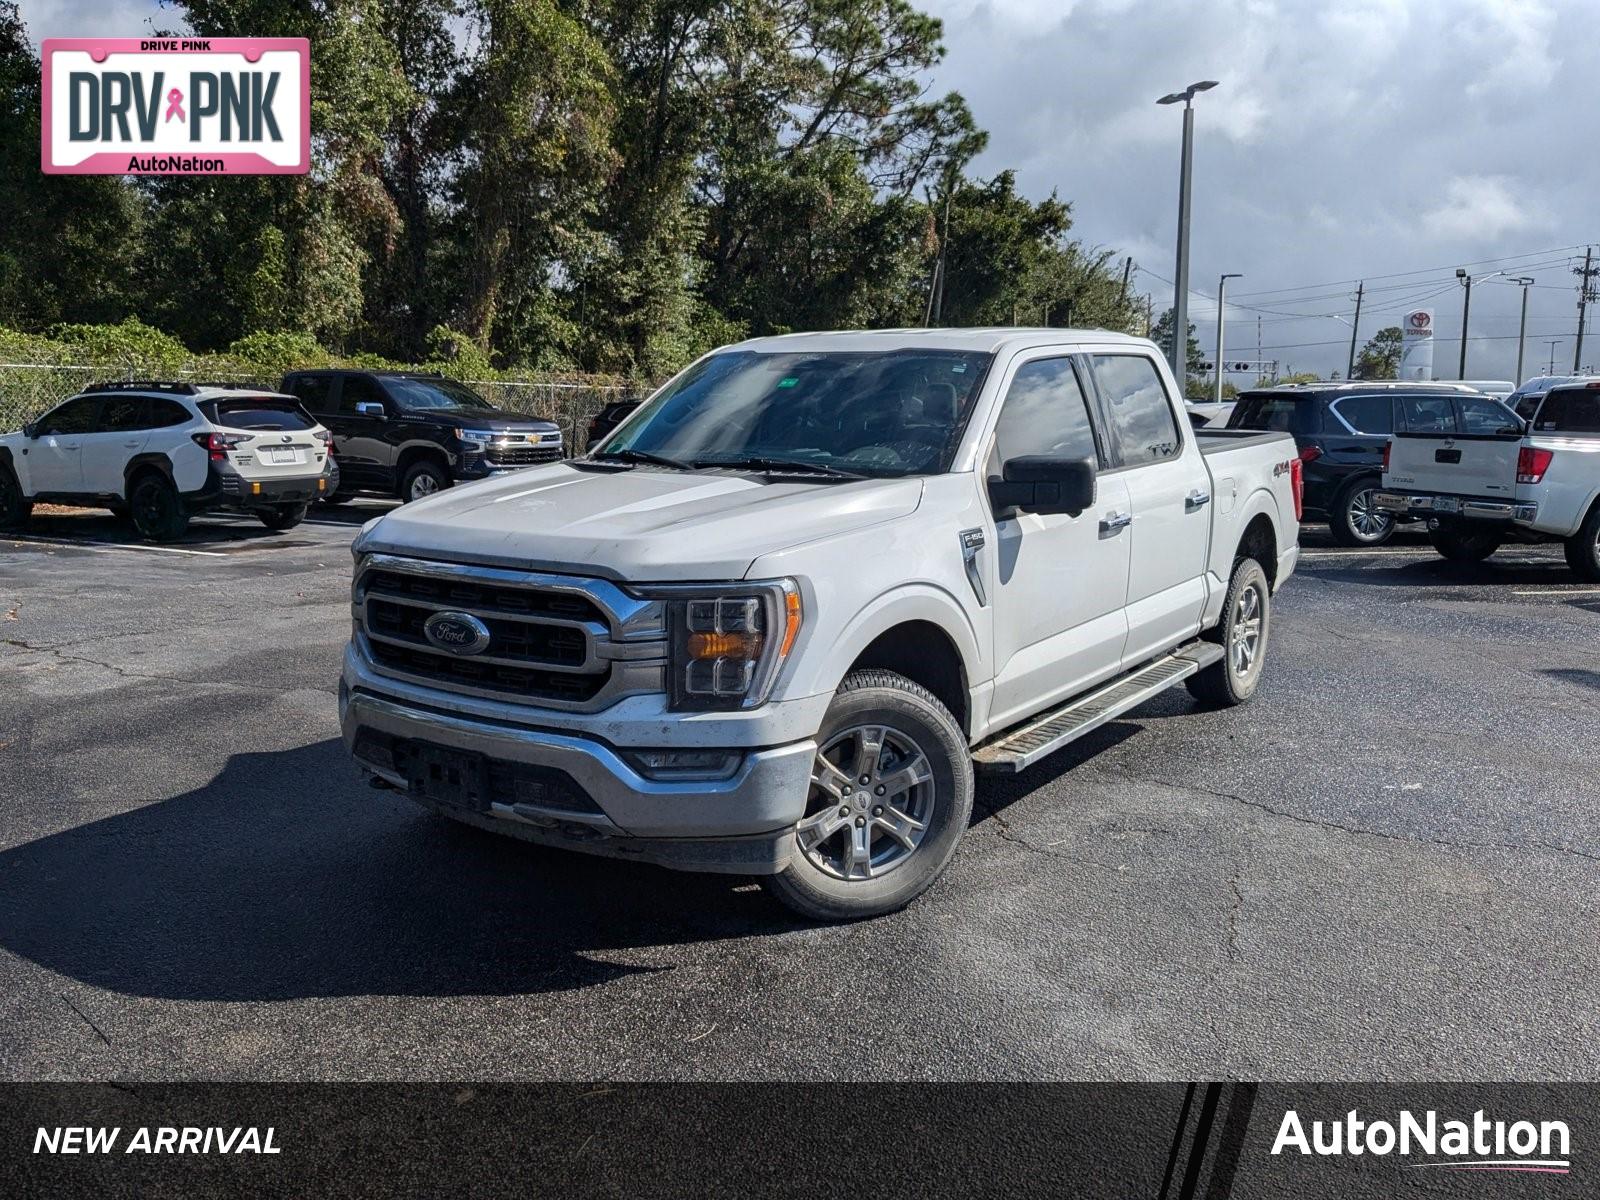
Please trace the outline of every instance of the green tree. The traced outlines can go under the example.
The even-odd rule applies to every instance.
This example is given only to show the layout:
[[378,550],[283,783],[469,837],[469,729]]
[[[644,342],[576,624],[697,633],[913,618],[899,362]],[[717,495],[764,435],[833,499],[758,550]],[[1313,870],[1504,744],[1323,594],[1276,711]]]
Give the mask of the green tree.
[[[1175,318],[1173,310],[1169,307],[1159,318],[1152,332],[1152,338],[1162,350],[1163,354],[1170,359],[1173,347]],[[1194,323],[1187,323],[1186,366],[1188,375],[1195,376],[1203,374],[1205,370],[1205,357],[1196,337]]]
[[1380,329],[1365,345],[1358,356],[1353,374],[1354,378],[1373,380],[1393,379],[1397,377],[1403,346],[1403,332],[1397,325]]

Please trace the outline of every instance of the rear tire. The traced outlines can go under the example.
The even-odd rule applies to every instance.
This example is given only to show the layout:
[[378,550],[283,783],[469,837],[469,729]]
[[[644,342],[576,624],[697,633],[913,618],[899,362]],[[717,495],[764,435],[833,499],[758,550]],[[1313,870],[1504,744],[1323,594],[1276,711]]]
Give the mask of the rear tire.
[[426,498],[450,486],[450,481],[443,467],[433,460],[423,459],[410,466],[402,477],[398,497],[404,503]]
[[1502,544],[1501,536],[1496,532],[1487,530],[1479,531],[1466,530],[1456,526],[1443,526],[1429,530],[1429,539],[1436,551],[1447,560],[1465,563],[1481,562],[1493,554]]
[[291,529],[303,521],[307,513],[308,504],[285,504],[262,510],[258,510],[256,515],[269,530],[284,531]]
[[1592,508],[1576,535],[1566,540],[1564,545],[1567,562],[1575,574],[1581,579],[1588,582],[1600,582],[1600,503]]
[[1236,561],[1226,595],[1221,622],[1203,636],[1222,645],[1225,654],[1220,661],[1188,677],[1185,682],[1192,696],[1206,705],[1217,707],[1230,707],[1248,702],[1256,692],[1264,667],[1271,626],[1271,587],[1263,568],[1254,558],[1241,558]]
[[17,529],[25,525],[31,515],[32,503],[24,496],[19,483],[9,467],[0,467],[0,529]]
[[1368,477],[1353,481],[1340,491],[1330,509],[1329,528],[1334,541],[1340,545],[1350,547],[1376,547],[1388,542],[1395,531],[1396,523],[1394,515],[1377,509],[1373,502],[1379,489],[1379,479]]
[[143,538],[159,542],[176,540],[184,534],[189,522],[189,516],[184,510],[181,498],[171,481],[159,474],[149,473],[138,478],[129,493],[128,506],[136,529]]
[[955,718],[930,691],[903,677],[880,669],[852,672],[839,688],[823,721],[805,815],[795,828],[796,852],[782,873],[760,879],[765,890],[796,913],[818,921],[853,921],[898,911],[926,891],[946,869],[970,820],[974,793],[973,770],[965,736]]

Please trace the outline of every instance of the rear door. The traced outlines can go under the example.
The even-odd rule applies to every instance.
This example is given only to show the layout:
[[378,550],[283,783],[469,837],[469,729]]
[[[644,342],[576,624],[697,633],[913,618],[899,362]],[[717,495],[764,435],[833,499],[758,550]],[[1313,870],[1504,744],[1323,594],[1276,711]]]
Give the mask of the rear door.
[[1425,493],[1509,499],[1515,493],[1517,460],[1523,431],[1514,414],[1491,398],[1442,393],[1410,393],[1399,397],[1404,428],[1395,433],[1384,487]]
[[148,397],[140,395],[108,393],[102,400],[93,431],[85,434],[82,440],[83,491],[97,495],[121,495],[124,489],[125,467],[129,460],[143,449],[147,436]]
[[1127,598],[1128,639],[1121,659],[1124,667],[1134,665],[1193,634],[1199,627],[1206,597],[1206,574],[1212,516],[1211,477],[1187,421],[1178,421],[1179,411],[1152,356],[1136,351],[1094,353],[1090,359],[1117,477],[1128,487],[1131,543]]

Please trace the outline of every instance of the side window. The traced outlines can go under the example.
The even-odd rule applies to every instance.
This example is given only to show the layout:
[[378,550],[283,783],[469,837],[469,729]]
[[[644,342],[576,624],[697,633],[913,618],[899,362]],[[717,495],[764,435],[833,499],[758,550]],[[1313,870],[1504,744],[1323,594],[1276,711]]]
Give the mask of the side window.
[[1468,397],[1457,400],[1459,412],[1460,432],[1464,434],[1503,435],[1515,428],[1515,423],[1506,409],[1493,401]]
[[1567,433],[1600,433],[1600,389],[1551,391],[1534,427],[1540,431]]
[[1000,462],[1034,454],[1075,459],[1090,458],[1099,461],[1085,397],[1069,357],[1033,360],[1020,367],[1009,385],[996,429],[996,451]]
[[1123,465],[1134,466],[1156,462],[1178,456],[1182,444],[1170,402],[1154,363],[1143,355],[1096,355],[1094,361],[1095,378],[1104,403],[1111,434],[1119,450]]
[[41,432],[48,434],[70,435],[88,433],[94,430],[99,401],[93,397],[84,397],[69,401],[56,409],[40,421],[39,426]]
[[1337,413],[1356,433],[1374,435],[1393,433],[1395,427],[1393,403],[1389,396],[1351,396],[1338,401],[1334,406]]
[[1456,433],[1455,415],[1451,399],[1448,395],[1411,395],[1402,397],[1401,404],[1406,427],[1412,433]]
[[311,413],[330,413],[334,411],[332,399],[335,377],[328,375],[303,375],[294,379],[292,386],[292,394],[296,395]]
[[95,430],[101,432],[126,432],[147,428],[145,417],[148,402],[145,397],[134,395],[119,395],[113,394],[106,397],[102,402],[98,418],[95,423]]
[[385,397],[381,388],[370,378],[363,376],[344,376],[342,382],[342,393],[338,410],[341,415],[353,416],[357,414],[357,405],[363,403],[384,403]]
[[148,400],[149,410],[146,417],[147,429],[167,428],[188,423],[192,418],[192,414],[180,404],[172,400],[161,398],[152,398]]

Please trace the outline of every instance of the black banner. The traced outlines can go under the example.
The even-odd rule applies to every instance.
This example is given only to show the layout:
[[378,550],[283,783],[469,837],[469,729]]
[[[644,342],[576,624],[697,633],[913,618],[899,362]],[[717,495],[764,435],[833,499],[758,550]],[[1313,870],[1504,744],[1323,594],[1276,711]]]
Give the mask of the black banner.
[[1591,1195],[1598,1088],[1550,1085],[1274,1085],[1201,1083],[1165,1085],[694,1085],[22,1084],[0,1087],[0,1176],[21,1195],[264,1196],[516,1195],[611,1196],[1134,1196],[1165,1200],[1273,1197],[1510,1197]]

